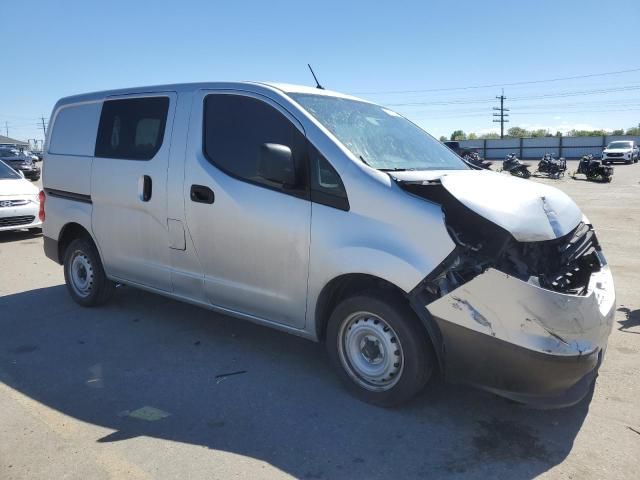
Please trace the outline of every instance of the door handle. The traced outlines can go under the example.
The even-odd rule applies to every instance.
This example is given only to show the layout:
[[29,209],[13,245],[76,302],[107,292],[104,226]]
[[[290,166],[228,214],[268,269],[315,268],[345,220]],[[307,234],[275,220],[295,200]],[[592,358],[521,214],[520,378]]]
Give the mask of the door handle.
[[151,177],[147,175],[143,175],[139,181],[139,193],[141,201],[147,202],[151,199],[152,195],[152,181]]
[[201,185],[192,185],[190,191],[190,197],[193,202],[201,203],[210,204],[214,203],[215,197],[214,193],[209,187]]

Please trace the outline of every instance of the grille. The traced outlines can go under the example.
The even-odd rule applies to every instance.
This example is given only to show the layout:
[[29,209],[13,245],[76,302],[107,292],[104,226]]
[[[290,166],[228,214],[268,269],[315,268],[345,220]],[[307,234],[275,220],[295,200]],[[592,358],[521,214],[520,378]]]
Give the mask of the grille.
[[31,223],[35,220],[35,216],[15,216],[11,217],[0,217],[0,227],[15,226],[26,225]]
[[0,200],[0,208],[7,207],[23,206],[29,203],[28,200],[19,199],[17,200]]
[[581,223],[572,233],[547,246],[549,254],[556,253],[551,258],[555,257],[555,261],[547,262],[545,271],[539,276],[541,286],[564,293],[582,294],[586,291],[592,273],[600,270],[601,265],[598,252],[600,248],[593,229],[588,225]]
[[623,153],[619,153],[615,152],[617,153],[607,153],[606,156],[609,157],[623,157],[624,154]]
[[535,242],[512,242],[505,250],[504,254],[497,267],[506,273],[512,274],[526,281],[532,276],[537,277],[541,287],[547,289],[569,294],[581,295],[585,294],[592,274],[600,270],[601,264],[599,253],[600,247],[594,232],[588,224],[581,223],[573,231],[561,238],[555,240]]

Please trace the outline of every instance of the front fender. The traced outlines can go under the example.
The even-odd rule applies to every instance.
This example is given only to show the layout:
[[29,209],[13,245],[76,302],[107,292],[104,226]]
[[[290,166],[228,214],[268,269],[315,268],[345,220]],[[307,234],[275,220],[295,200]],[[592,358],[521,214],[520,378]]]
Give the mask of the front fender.
[[350,274],[362,274],[379,278],[397,287],[408,294],[435,268],[452,252],[455,246],[447,232],[440,206],[412,196],[400,191],[399,197],[403,204],[391,211],[385,212],[378,209],[345,212],[320,205],[313,204],[310,253],[306,328],[311,332],[315,332],[315,315],[318,299],[324,287],[337,277]]

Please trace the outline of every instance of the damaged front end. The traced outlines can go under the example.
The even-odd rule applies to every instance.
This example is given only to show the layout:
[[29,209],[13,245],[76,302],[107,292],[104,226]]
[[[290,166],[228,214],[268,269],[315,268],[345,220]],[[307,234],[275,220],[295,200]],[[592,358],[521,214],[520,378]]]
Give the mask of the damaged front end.
[[518,213],[525,218],[545,215],[550,230],[537,236],[531,225],[520,226],[518,232],[529,229],[526,239],[478,213],[461,201],[438,179],[424,181],[396,179],[402,188],[411,193],[441,206],[448,231],[456,246],[453,252],[411,292],[412,305],[430,318],[430,333],[436,344],[442,369],[449,380],[470,383],[518,401],[548,407],[556,407],[574,404],[584,397],[597,373],[613,322],[615,298],[612,278],[593,228],[585,219],[576,222],[558,214],[542,195],[537,206],[532,200],[529,208]]

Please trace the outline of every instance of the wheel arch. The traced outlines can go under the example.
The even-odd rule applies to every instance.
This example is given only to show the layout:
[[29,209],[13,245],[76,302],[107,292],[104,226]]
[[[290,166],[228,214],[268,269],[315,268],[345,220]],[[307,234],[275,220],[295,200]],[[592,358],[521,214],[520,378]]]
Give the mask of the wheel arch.
[[89,238],[95,245],[96,243],[89,232],[85,227],[78,223],[74,222],[69,222],[62,227],[59,236],[57,249],[58,263],[62,264],[64,260],[65,251],[72,241],[79,238]]
[[438,326],[421,302],[422,298],[417,293],[418,289],[408,293],[389,281],[373,275],[361,273],[350,273],[340,275],[332,279],[322,288],[315,305],[314,317],[315,323],[315,334],[318,341],[322,342],[326,341],[326,335],[328,320],[335,306],[344,299],[359,293],[374,291],[386,291],[404,299],[416,315],[426,332],[437,358],[438,365],[441,371],[443,359],[442,350],[442,338]]

